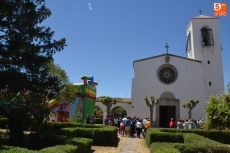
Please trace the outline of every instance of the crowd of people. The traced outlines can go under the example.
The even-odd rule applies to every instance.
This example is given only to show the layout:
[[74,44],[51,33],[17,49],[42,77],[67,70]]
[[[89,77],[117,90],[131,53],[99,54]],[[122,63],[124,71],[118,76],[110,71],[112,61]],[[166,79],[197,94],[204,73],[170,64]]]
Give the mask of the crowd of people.
[[185,120],[180,119],[177,123],[174,121],[174,118],[171,118],[171,122],[170,120],[169,126],[170,128],[185,129],[202,129],[204,125],[205,122],[204,119],[200,119],[196,120],[190,119],[188,121],[188,119],[184,121]]
[[144,138],[147,130],[147,129],[151,127],[150,122],[149,116],[144,119],[139,118],[134,116],[133,118],[125,116],[123,117],[125,118],[119,118],[106,116],[105,121],[104,119],[104,124],[110,126],[116,126],[118,129],[120,135],[124,137],[135,137],[135,134],[139,139],[142,135]]
[[[148,128],[151,128],[151,125],[149,117],[142,119],[134,116],[133,118],[125,116],[123,117],[125,118],[120,118],[109,116],[111,117],[107,116],[106,117],[104,121],[104,124],[110,126],[116,126],[118,129],[119,134],[124,137],[135,137],[135,134],[139,139],[141,136],[145,138],[145,135]],[[185,121],[181,119],[178,122],[174,121],[174,118],[171,118],[171,120],[169,124],[169,128],[186,129],[202,129],[205,122],[203,119],[196,120],[190,119],[185,120]],[[92,116],[88,115],[87,116],[86,120],[87,124],[95,124],[95,116],[93,113]]]

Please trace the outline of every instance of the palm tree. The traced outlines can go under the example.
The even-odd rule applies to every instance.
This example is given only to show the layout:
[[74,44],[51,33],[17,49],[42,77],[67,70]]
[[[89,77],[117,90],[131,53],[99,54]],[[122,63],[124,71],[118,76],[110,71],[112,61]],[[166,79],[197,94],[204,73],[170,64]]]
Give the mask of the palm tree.
[[117,107],[114,112],[114,113],[119,114],[126,114],[126,110],[122,107]]
[[197,99],[196,101],[192,99],[181,106],[185,107],[183,108],[187,108],[188,112],[188,116],[190,120],[192,117],[192,111],[195,106],[196,108],[196,106],[199,102]]

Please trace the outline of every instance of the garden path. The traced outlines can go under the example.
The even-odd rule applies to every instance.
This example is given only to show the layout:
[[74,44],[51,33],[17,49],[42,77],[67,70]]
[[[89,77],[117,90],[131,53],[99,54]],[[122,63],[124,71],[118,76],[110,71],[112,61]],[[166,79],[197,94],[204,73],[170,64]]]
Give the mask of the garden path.
[[136,153],[139,146],[139,139],[137,138],[130,138],[126,140],[122,146],[119,151],[119,153]]

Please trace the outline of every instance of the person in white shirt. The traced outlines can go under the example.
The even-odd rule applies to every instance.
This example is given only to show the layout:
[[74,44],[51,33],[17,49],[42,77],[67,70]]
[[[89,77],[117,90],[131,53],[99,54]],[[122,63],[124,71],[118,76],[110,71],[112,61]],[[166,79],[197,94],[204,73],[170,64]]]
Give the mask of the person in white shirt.
[[122,120],[124,127],[124,131],[126,135],[126,133],[125,129],[127,118],[126,114]]
[[118,124],[118,119],[116,118],[114,118],[114,124],[117,128]]
[[136,129],[137,133],[137,137],[140,138],[140,135],[142,131],[142,124],[139,119],[140,118],[137,118]]

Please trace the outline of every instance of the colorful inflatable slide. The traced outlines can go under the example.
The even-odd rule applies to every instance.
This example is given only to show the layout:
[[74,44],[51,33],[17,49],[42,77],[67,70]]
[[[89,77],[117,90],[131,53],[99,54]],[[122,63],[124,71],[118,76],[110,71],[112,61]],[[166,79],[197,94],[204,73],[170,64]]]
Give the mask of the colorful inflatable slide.
[[91,116],[94,112],[96,97],[96,85],[99,85],[95,82],[94,81],[93,76],[84,76],[81,78],[83,81],[83,83],[74,83],[77,89],[76,98],[72,103],[65,103],[59,104],[59,102],[55,100],[52,100],[48,102],[48,106],[50,109],[49,119],[48,120],[52,122],[67,122],[71,121],[76,122],[79,120],[86,119],[88,113]]

